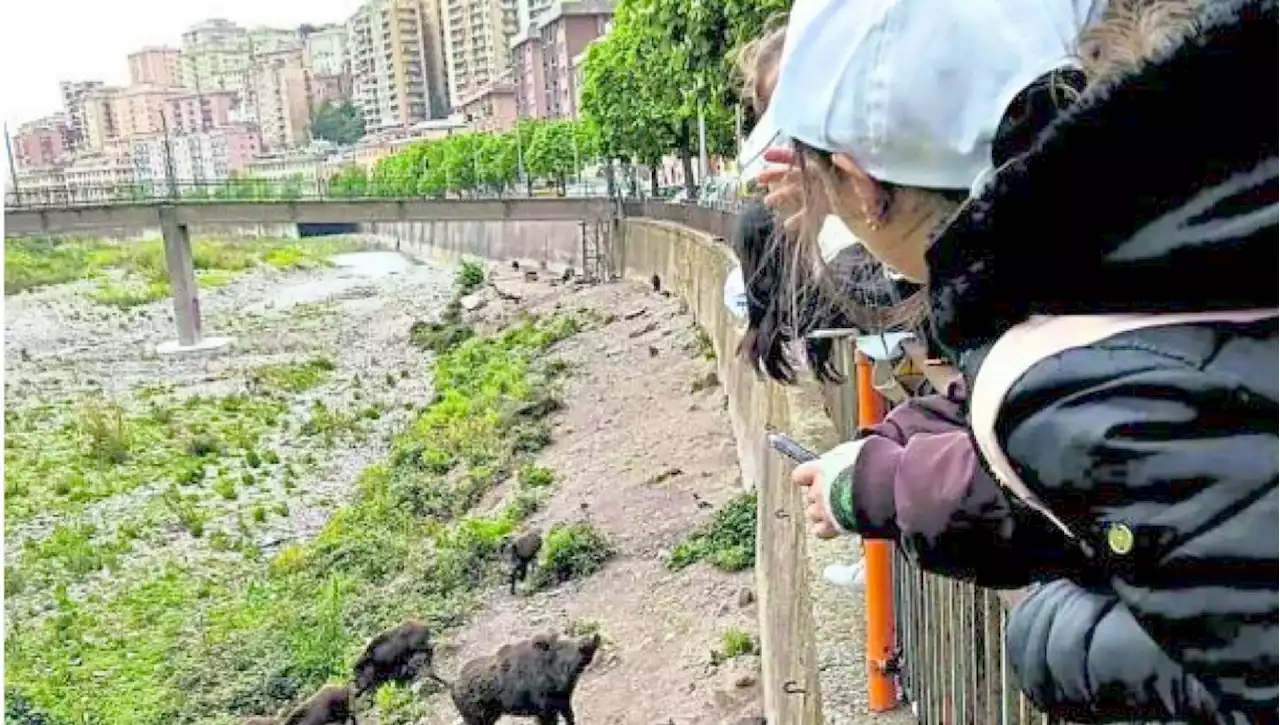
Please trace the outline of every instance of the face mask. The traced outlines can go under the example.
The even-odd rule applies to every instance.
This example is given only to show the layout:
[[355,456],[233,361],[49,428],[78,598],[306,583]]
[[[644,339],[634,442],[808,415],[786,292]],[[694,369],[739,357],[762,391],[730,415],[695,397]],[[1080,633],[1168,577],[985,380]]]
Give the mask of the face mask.
[[724,303],[731,315],[740,320],[746,320],[748,315],[747,302],[747,296],[745,290],[745,280],[740,266],[733,269],[726,278],[724,286]]

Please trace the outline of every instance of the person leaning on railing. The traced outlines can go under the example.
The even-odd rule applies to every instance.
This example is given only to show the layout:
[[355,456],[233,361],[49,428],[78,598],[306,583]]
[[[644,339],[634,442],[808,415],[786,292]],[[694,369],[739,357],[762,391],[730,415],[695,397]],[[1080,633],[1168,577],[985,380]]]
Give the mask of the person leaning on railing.
[[[1034,586],[1010,613],[1005,646],[1022,689],[1046,713],[1076,722],[1180,719],[1197,722],[1276,722],[1277,716],[1277,302],[1274,278],[1277,190],[1276,106],[1232,82],[1269,69],[1278,49],[1276,0],[1214,2],[1190,33],[1165,33],[1166,44],[1151,42],[1153,12],[1175,19],[1174,3],[1117,3],[1094,35],[1102,59],[1123,57],[1113,41],[1134,38],[1137,62],[1100,77],[1023,152],[983,173],[985,128],[1008,110],[1003,90],[1038,75],[1078,9],[1070,3],[887,0],[865,4],[798,0],[770,107],[780,132],[798,140],[802,180],[819,190],[802,194],[800,252],[813,255],[812,232],[828,200],[878,257],[927,284],[933,329],[964,373],[972,435],[952,431],[956,461],[980,451],[982,476],[936,478],[919,432],[865,436],[797,469],[796,480],[807,488],[814,533],[896,536],[931,570],[950,576],[987,564]],[[958,208],[928,189],[962,187],[974,180],[974,196]],[[923,519],[943,525],[936,537],[903,535]]]

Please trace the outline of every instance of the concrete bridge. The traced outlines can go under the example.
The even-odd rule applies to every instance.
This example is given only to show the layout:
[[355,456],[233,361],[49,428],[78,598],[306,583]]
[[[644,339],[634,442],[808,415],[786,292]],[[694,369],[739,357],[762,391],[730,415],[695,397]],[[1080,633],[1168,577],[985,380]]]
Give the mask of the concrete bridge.
[[348,223],[458,221],[598,221],[613,217],[618,203],[606,197],[528,198],[441,200],[416,198],[394,199],[314,199],[283,201],[228,201],[120,202],[96,205],[78,205],[59,207],[5,207],[5,234],[11,236],[86,232],[98,229],[165,229],[164,218],[181,226],[317,223]]

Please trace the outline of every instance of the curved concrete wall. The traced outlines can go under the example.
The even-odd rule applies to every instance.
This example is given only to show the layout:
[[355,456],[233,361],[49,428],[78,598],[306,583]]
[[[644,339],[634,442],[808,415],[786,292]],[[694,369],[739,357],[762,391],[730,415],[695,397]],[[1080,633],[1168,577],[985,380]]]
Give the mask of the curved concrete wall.
[[[833,442],[836,430],[822,412],[824,403],[816,388],[786,388],[766,381],[734,355],[740,331],[723,303],[723,281],[735,262],[726,245],[711,237],[675,223],[629,218],[616,223],[613,257],[616,272],[631,279],[648,281],[656,273],[665,288],[685,299],[698,323],[708,332],[716,348],[719,377],[727,393],[744,485],[759,494],[756,579],[762,650],[762,689],[770,725],[824,722],[810,584],[812,577],[799,493],[789,481],[790,466],[767,446],[764,434],[769,427],[787,431],[816,446]],[[580,227],[574,222],[432,222],[371,224],[360,228],[381,244],[419,258],[442,261],[474,256],[505,262],[513,259],[581,267]],[[857,627],[857,622],[839,621],[837,627]]]

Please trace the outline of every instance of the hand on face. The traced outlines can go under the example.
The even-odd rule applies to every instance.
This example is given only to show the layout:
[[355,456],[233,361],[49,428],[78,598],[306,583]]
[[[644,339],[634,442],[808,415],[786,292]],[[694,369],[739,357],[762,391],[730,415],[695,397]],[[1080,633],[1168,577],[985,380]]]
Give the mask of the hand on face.
[[803,494],[805,502],[805,515],[810,533],[821,539],[830,539],[838,536],[839,532],[827,513],[823,500],[820,461],[815,460],[801,464],[795,468],[792,474],[792,481],[804,489]]

